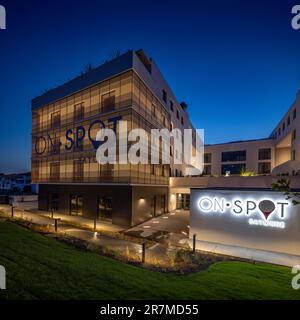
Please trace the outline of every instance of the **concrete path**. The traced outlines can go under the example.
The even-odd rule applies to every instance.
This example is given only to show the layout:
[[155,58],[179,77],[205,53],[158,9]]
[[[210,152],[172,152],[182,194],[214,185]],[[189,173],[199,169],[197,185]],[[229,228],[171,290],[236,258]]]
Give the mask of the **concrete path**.
[[153,218],[146,222],[127,230],[125,234],[136,236],[150,240],[152,240],[165,245],[175,246],[179,246],[183,245],[187,242],[189,235],[189,211],[176,211],[171,213],[165,214],[158,217]]
[[[101,234],[97,232],[102,230],[118,232],[124,229],[104,223],[97,224],[97,231],[86,230],[76,226],[74,227],[71,223],[75,221],[76,224],[82,223],[83,227],[94,227],[94,223],[87,219],[80,217],[75,217],[71,216],[70,219],[64,215],[54,213],[54,218],[59,218],[63,219],[58,224],[58,232],[63,233],[96,245],[99,245],[108,249],[112,249],[120,252],[132,254],[141,255],[142,245],[122,239],[118,239]],[[50,225],[54,226],[54,221],[51,217],[51,214],[43,212],[29,212],[15,208],[14,211],[14,217],[30,221],[36,224],[44,226]],[[0,210],[10,216],[11,216],[11,206],[5,205],[0,205]]]

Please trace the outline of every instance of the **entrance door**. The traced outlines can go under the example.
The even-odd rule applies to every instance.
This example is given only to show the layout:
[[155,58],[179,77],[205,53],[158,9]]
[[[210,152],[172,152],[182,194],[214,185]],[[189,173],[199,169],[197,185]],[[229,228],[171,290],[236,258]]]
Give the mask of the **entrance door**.
[[83,197],[79,195],[71,195],[70,198],[70,214],[81,216],[83,215]]
[[99,197],[98,200],[98,218],[99,220],[103,220],[111,222],[112,220],[112,198],[106,197]]
[[176,210],[190,210],[190,194],[183,194],[180,193],[176,194]]

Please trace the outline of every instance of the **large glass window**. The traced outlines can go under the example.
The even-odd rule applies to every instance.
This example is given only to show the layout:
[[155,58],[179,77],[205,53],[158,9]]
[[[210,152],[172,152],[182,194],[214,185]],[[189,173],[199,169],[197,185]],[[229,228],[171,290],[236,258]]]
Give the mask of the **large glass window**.
[[241,150],[243,151],[236,151],[222,152],[222,162],[229,162],[242,161],[246,161],[246,150]]
[[55,128],[60,127],[60,111],[58,111],[51,114],[51,128]]
[[112,198],[106,197],[101,197],[101,195],[98,199],[98,219],[101,220],[111,221],[112,219]]
[[189,210],[190,208],[190,194],[186,194],[178,193],[176,195],[176,210]]
[[84,165],[83,161],[79,160],[74,160],[73,165],[73,177],[75,182],[78,181],[82,181],[83,179]]
[[211,175],[211,165],[204,165],[203,175]]
[[53,181],[58,181],[60,177],[60,163],[58,162],[54,162],[50,163],[50,180]]
[[166,197],[167,196],[163,195],[161,197],[161,213],[165,213],[167,211],[166,208]]
[[212,159],[212,154],[210,153],[204,153],[204,163],[211,163]]
[[83,103],[79,103],[74,106],[74,121],[78,121],[83,119],[84,117],[84,108]]
[[246,164],[242,163],[244,164],[230,164],[222,165],[221,168],[221,174],[224,175],[227,173],[232,174],[240,174],[246,168]]
[[49,211],[54,210],[56,210],[56,212],[59,208],[59,194],[55,193],[49,193],[48,196],[48,209]]
[[258,159],[261,160],[270,160],[271,158],[271,148],[262,148],[264,149],[259,149],[258,155]]
[[71,195],[70,198],[70,214],[79,215],[80,217],[83,213],[83,197],[80,195]]
[[112,91],[102,95],[101,97],[101,101],[102,111],[105,112],[111,111],[114,110],[115,106],[115,91]]

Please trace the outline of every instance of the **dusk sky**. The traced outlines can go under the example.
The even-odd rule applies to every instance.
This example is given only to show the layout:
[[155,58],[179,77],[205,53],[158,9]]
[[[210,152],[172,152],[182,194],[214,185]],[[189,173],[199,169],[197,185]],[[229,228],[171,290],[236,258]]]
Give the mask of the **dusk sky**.
[[212,1],[131,1],[59,0],[20,1],[12,0],[0,0],[0,4],[7,8],[7,30],[0,30],[0,117],[1,121],[0,132],[0,172],[18,172],[30,170],[31,144],[31,99],[79,74],[89,62],[95,67],[114,55],[115,51],[125,52],[129,49],[137,50],[142,48],[155,60],[179,101],[186,101],[191,119],[195,127],[205,129],[205,143],[215,143],[267,137],[294,100],[297,92],[300,88],[300,31],[291,29],[292,5],[300,4],[300,0]]

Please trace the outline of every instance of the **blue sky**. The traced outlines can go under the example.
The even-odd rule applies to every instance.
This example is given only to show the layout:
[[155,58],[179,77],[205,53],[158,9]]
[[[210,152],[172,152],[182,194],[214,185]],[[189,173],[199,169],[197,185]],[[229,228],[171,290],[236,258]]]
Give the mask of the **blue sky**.
[[186,100],[191,119],[196,128],[205,128],[205,143],[216,143],[266,137],[294,100],[296,93],[300,88],[300,32],[291,28],[291,9],[298,1],[279,0],[253,1],[141,1],[100,1],[90,0],[32,1],[0,0],[0,4],[5,5],[7,12],[7,30],[0,30],[0,117],[1,121],[0,132],[0,172],[15,172],[30,170],[31,132],[31,99],[49,88],[54,87],[79,74],[87,63],[97,66],[117,51],[124,52],[130,49],[136,50],[142,48],[154,59],[172,88],[179,101]]

